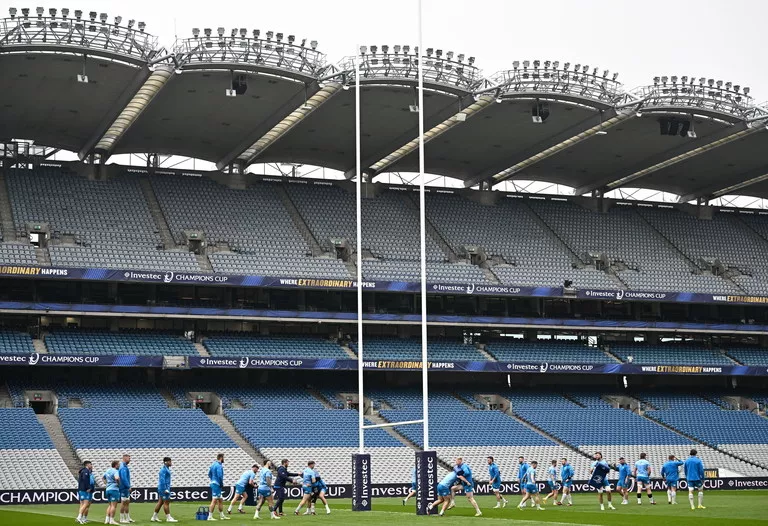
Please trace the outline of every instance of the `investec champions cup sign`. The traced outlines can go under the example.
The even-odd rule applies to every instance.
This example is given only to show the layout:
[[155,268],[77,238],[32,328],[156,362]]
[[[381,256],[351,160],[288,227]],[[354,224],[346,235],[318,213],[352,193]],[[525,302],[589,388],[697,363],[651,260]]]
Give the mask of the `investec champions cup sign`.
[[352,511],[371,511],[371,458],[370,454],[352,454],[353,467],[352,506]]
[[417,515],[429,515],[429,504],[437,500],[437,494],[436,490],[437,482],[437,467],[438,463],[437,456],[435,451],[420,451],[415,453],[417,490],[416,491],[416,507]]

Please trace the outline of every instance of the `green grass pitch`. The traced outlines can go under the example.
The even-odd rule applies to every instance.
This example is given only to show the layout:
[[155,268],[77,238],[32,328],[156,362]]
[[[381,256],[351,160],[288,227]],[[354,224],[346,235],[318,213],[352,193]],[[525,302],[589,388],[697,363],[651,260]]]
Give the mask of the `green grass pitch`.
[[[491,509],[496,501],[491,497],[479,497],[478,501],[484,514],[482,518],[474,518],[470,505],[461,497],[457,498],[457,506],[443,517],[416,517],[412,502],[405,508],[399,499],[374,499],[374,512],[352,513],[350,501],[331,500],[332,513],[328,515],[319,507],[317,517],[293,516],[296,501],[287,502],[284,509],[291,514],[281,519],[288,524],[393,526],[391,524],[424,524],[430,521],[438,522],[442,525],[465,524],[476,522],[483,524],[493,524],[499,521],[512,519],[517,523],[525,525],[541,524],[626,525],[630,524],[659,526],[682,525],[713,526],[717,525],[742,526],[754,524],[768,524],[768,491],[726,491],[708,492],[705,496],[706,510],[690,511],[686,493],[681,493],[678,506],[667,505],[665,494],[656,495],[663,501],[655,506],[649,505],[645,498],[642,506],[638,506],[632,497],[630,505],[618,506],[616,511],[599,511],[596,494],[574,495],[574,507],[554,507],[550,505],[543,511],[527,508],[521,511],[515,508],[515,496],[506,509]],[[77,508],[73,505],[0,506],[0,525],[17,526],[74,525]],[[176,503],[172,505],[172,515],[179,520],[179,525],[203,524],[193,518],[200,503]],[[141,525],[151,525],[152,504],[131,504],[131,516]],[[268,517],[257,521],[253,519],[253,508],[246,508],[246,515],[233,514],[231,520],[224,522],[229,526],[253,525],[269,520],[266,510],[261,515]],[[90,516],[91,524],[103,524],[106,504],[92,505]]]

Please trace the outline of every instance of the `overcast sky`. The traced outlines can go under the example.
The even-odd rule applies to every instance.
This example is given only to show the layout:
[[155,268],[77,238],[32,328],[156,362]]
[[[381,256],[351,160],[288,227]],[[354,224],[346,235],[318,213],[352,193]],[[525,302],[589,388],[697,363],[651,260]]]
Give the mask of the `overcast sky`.
[[[513,60],[537,59],[586,64],[619,73],[619,79],[629,89],[651,82],[655,75],[709,77],[749,87],[758,102],[768,101],[768,70],[762,66],[761,51],[768,12],[768,0],[644,0],[539,0],[526,2],[511,0],[423,0],[424,48],[432,47],[476,57],[476,63],[487,77],[500,70],[510,68]],[[174,39],[174,28],[180,37],[191,36],[191,28],[217,27],[271,30],[317,41],[331,63],[353,53],[357,45],[416,44],[418,32],[416,0],[340,0],[224,1],[134,0],[130,2],[106,0],[72,4],[71,9],[95,10],[147,22],[147,31],[159,36],[163,45],[170,47]]]

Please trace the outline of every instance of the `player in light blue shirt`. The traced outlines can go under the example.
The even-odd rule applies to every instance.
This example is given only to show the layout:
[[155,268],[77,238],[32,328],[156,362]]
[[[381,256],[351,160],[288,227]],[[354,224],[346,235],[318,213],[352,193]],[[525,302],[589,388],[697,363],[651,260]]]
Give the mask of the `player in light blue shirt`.
[[558,490],[557,477],[557,460],[552,460],[550,466],[547,471],[547,478],[546,482],[550,491],[543,499],[543,503],[546,503],[551,496],[553,498],[553,502],[557,503]]
[[679,469],[683,464],[683,462],[679,460],[673,455],[669,455],[668,461],[663,464],[661,471],[661,475],[667,487],[668,504],[677,504],[676,499],[676,492],[679,479]]
[[523,510],[525,507],[525,502],[529,500],[533,501],[537,510],[543,510],[540,505],[540,498],[537,479],[537,475],[538,461],[531,461],[531,462],[527,469],[523,478],[526,492],[519,505],[518,504],[518,509]]
[[209,510],[208,520],[215,520],[213,516],[217,503],[221,520],[228,520],[231,518],[225,515],[223,505],[222,491],[224,484],[224,454],[220,453],[216,458],[209,468],[208,475],[210,483],[211,499]]
[[306,505],[307,507],[306,516],[310,513],[309,505],[312,494],[312,487],[316,481],[314,469],[315,465],[314,461],[310,460],[307,464],[307,468],[304,469],[302,473],[302,484],[303,496],[298,506],[294,512],[295,515],[299,515],[301,508]]
[[631,481],[631,470],[624,457],[619,457],[618,466],[619,477],[616,486],[617,489],[622,496],[622,505],[628,505],[628,500],[629,488]]
[[[600,502],[601,511],[605,510],[603,499],[603,492],[607,494],[608,507],[612,510],[616,509],[612,504],[612,499],[611,486],[606,475],[602,482],[602,486],[597,488],[599,504]],[[590,476],[590,480],[591,480],[597,466],[599,465],[606,470],[606,473],[610,471],[610,467],[606,461],[604,460],[601,452],[596,452],[594,456],[594,460],[591,465]]]
[[255,479],[260,467],[258,464],[254,464],[251,469],[245,470],[235,485],[235,493],[228,507],[227,513],[231,514],[234,505],[239,501],[238,512],[241,513],[245,513],[243,507],[247,497],[246,492],[247,486],[255,486]]
[[640,453],[640,459],[635,462],[633,473],[637,481],[637,501],[638,505],[641,505],[642,490],[645,489],[650,501],[652,505],[656,504],[652,494],[650,480],[652,469],[647,459],[647,453]]
[[439,516],[443,516],[451,500],[452,495],[451,490],[454,484],[457,482],[458,478],[456,471],[452,471],[446,475],[437,486],[437,492],[438,498],[435,502],[428,504],[430,514],[434,508],[442,504],[442,507],[439,512]]
[[122,461],[119,466],[118,471],[120,479],[119,487],[121,499],[120,520],[121,523],[131,523],[135,522],[130,516],[129,510],[131,487],[130,469],[129,466],[131,460],[131,456],[125,453],[122,457]]
[[111,468],[107,470],[103,475],[103,479],[106,485],[105,494],[106,499],[108,502],[105,523],[110,524],[120,524],[114,520],[117,507],[117,504],[120,500],[119,484],[120,480],[118,469],[119,465],[119,461],[115,460],[111,462]]
[[560,477],[562,482],[563,490],[561,499],[557,505],[563,505],[567,497],[568,500],[568,506],[572,506],[573,502],[572,501],[571,490],[573,482],[573,478],[575,473],[573,466],[568,462],[567,458],[561,458],[561,464]]
[[691,449],[689,458],[683,464],[684,471],[687,481],[689,496],[689,502],[692,510],[695,509],[694,504],[694,490],[698,490],[698,509],[706,509],[703,505],[703,489],[705,477],[704,472],[704,466],[701,460],[697,455],[697,449]]
[[488,456],[487,458],[489,474],[489,483],[496,497],[497,502],[494,508],[505,508],[508,502],[501,493],[502,477],[498,466],[495,462],[494,457]]
[[[530,467],[523,456],[518,457],[518,473],[517,475],[520,491],[524,497],[527,493],[526,489],[525,476],[526,470]],[[535,505],[532,499],[530,500],[532,508]]]
[[272,466],[271,461],[267,461],[259,471],[257,476],[258,480],[258,487],[257,489],[258,501],[254,517],[254,519],[259,519],[259,513],[265,501],[268,503],[271,519],[279,519],[280,517],[275,513],[272,493],[273,475],[271,470]]
[[407,496],[403,500],[402,502],[405,507],[409,499],[416,495],[417,489],[416,469],[414,466],[411,470],[411,487]]
[[[482,513],[474,497],[474,482],[471,468],[461,457],[457,457],[455,463],[454,472],[456,473],[458,478],[461,483],[461,487],[470,503],[476,511],[475,516],[482,516]],[[454,497],[455,493],[452,489],[452,501]],[[453,507],[453,501],[452,504],[449,509]]]
[[172,480],[172,461],[170,457],[164,457],[163,461],[163,465],[160,470],[158,476],[158,501],[154,509],[154,513],[150,522],[162,522],[158,515],[162,507],[166,516],[166,522],[179,522],[170,515],[170,507]]
[[318,498],[324,505],[326,510],[326,514],[330,514],[331,512],[328,502],[325,496],[327,490],[327,486],[323,480],[318,469],[315,467],[314,472],[315,481],[312,486],[312,495],[310,500],[311,504],[311,514],[315,516],[315,505]]

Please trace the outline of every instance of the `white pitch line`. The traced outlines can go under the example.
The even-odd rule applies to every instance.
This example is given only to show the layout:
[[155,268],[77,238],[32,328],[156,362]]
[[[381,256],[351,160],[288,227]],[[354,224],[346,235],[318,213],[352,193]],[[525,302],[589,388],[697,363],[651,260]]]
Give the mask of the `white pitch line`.
[[[480,519],[485,520],[508,521],[513,520],[516,524],[539,525],[570,526],[575,526],[576,523],[580,526],[602,526],[602,525],[583,523],[557,522],[544,521],[537,521],[525,519],[521,519],[514,517],[490,517],[483,515]],[[384,511],[372,510],[371,513],[381,514],[406,515],[404,512]],[[353,513],[353,511],[349,509],[334,509],[333,513],[338,512],[336,511]],[[474,519],[476,517],[458,516],[452,516],[455,517],[470,518]],[[361,514],[366,512],[357,512]],[[446,517],[451,517],[450,515],[446,515]]]

